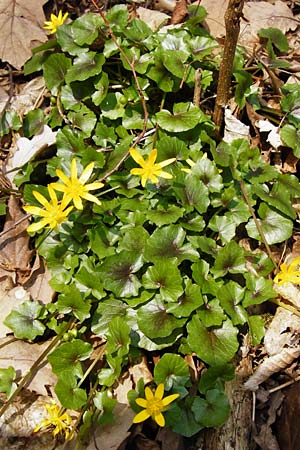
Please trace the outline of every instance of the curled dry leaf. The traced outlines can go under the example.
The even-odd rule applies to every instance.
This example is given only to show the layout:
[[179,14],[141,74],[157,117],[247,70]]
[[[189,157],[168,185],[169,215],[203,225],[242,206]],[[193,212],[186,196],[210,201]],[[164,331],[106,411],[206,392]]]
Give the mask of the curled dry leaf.
[[0,59],[6,61],[19,70],[31,56],[31,49],[39,44],[46,41],[47,37],[45,32],[42,28],[45,19],[42,7],[47,0],[0,0]]

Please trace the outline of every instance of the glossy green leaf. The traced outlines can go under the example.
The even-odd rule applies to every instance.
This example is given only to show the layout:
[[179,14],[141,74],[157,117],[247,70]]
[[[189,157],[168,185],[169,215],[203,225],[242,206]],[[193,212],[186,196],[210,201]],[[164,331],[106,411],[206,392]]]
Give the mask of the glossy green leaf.
[[252,315],[254,316],[249,316],[248,321],[249,329],[252,341],[253,346],[260,344],[261,341],[265,334],[265,325],[263,317],[259,315]]
[[277,293],[273,289],[273,283],[270,279],[263,277],[255,277],[252,273],[248,273],[244,275],[246,282],[246,286],[247,288],[245,292],[245,297],[243,301],[243,306],[247,307],[251,305],[260,304],[277,296]]
[[190,437],[194,435],[204,428],[204,426],[195,420],[194,414],[191,408],[194,399],[188,396],[185,400],[184,404],[179,405],[175,404],[171,404],[171,406],[165,414],[166,420],[166,424],[170,426],[174,432],[186,437]]
[[203,183],[203,182],[196,177],[191,173],[186,176],[183,184],[178,187],[174,185],[174,189],[177,195],[182,202],[183,206],[191,210],[194,208],[201,214],[207,211],[207,209],[210,203],[208,189]]
[[6,393],[8,400],[17,388],[17,384],[15,383],[16,373],[13,367],[11,366],[10,366],[6,368],[0,368],[0,392]]
[[206,391],[206,400],[196,396],[192,405],[192,410],[195,416],[196,421],[202,424],[206,427],[216,427],[220,426],[225,423],[229,415],[230,411],[230,405],[227,396],[222,392],[216,389]]
[[203,304],[197,311],[198,315],[205,327],[210,328],[208,327],[221,325],[222,323],[226,318],[226,316],[222,307],[221,307],[218,299],[213,299],[208,302]]
[[183,217],[184,213],[184,209],[179,207],[175,205],[169,205],[167,209],[163,208],[164,207],[159,207],[154,210],[149,210],[147,213],[147,219],[153,223],[157,226],[170,225],[168,224],[176,223],[179,218]]
[[290,124],[285,124],[282,128],[280,132],[280,136],[282,140],[288,147],[292,148],[294,155],[298,158],[300,158],[300,128],[296,128],[296,127]]
[[174,105],[173,114],[172,114],[167,110],[162,110],[156,114],[158,124],[161,128],[170,132],[181,132],[193,129],[196,125],[205,120],[204,115],[201,110],[197,107],[191,104],[187,103],[179,103]]
[[165,304],[160,296],[156,294],[155,298],[144,305],[141,305],[137,313],[138,325],[140,329],[145,335],[151,339],[166,337],[170,335],[176,328],[180,328],[186,321],[186,319],[179,319],[175,318],[172,314],[167,313],[167,309]]
[[68,53],[71,55],[76,56],[88,52],[88,47],[76,44],[75,40],[77,32],[76,28],[74,28],[73,23],[66,24],[66,23],[60,26],[59,26],[56,33],[57,41],[63,51]]
[[290,218],[294,220],[296,217],[296,213],[290,201],[290,196],[288,190],[281,184],[275,184],[270,191],[266,185],[254,186],[251,191],[253,192],[263,200],[268,205],[273,207],[280,213],[285,215]]
[[104,22],[100,15],[89,13],[81,16],[72,23],[72,28],[74,32],[74,42],[79,45],[82,46],[86,44],[90,45],[94,42],[98,35],[100,27],[104,24]]
[[174,354],[170,353],[165,353],[160,359],[155,366],[154,371],[154,380],[157,385],[161,383],[165,384],[165,389],[168,391],[178,385],[185,385],[190,379],[189,369],[188,365],[183,358],[179,355]]
[[5,319],[3,323],[14,332],[14,334],[17,338],[22,339],[34,340],[38,336],[43,335],[46,328],[40,320],[38,319],[43,310],[43,306],[36,302],[28,300],[24,302],[20,305],[11,311],[9,315]]
[[187,326],[188,333],[187,342],[190,347],[197,355],[201,359],[210,365],[221,365],[231,360],[237,352],[239,344],[238,345],[237,335],[238,331],[236,327],[235,328],[230,320],[224,321],[221,327],[207,329],[200,319],[195,314]]
[[[270,208],[263,202],[258,209],[258,214],[260,218],[258,219],[267,242],[270,245],[282,242],[291,237],[293,228],[293,222]],[[253,219],[250,219],[246,227],[248,234],[251,238],[261,241],[261,237],[258,232],[257,228]]]
[[174,316],[179,318],[184,317],[189,317],[193,311],[203,304],[203,299],[201,293],[200,287],[192,283],[192,282],[189,278],[184,292],[181,296],[179,296],[176,302],[172,304],[168,305],[167,312],[173,314]]
[[141,284],[134,273],[142,267],[143,263],[141,255],[134,252],[129,252],[123,251],[119,254],[110,256],[106,258],[101,266],[101,276],[104,283],[105,283],[104,288],[109,291],[113,292],[118,297],[126,297],[137,296]]
[[69,373],[71,378],[75,376],[81,377],[83,375],[81,362],[87,359],[91,354],[93,349],[91,344],[78,339],[73,340],[75,341],[63,343],[50,354],[48,355],[48,359],[52,367],[54,373],[63,377],[65,371]]
[[102,392],[97,392],[93,399],[93,402],[95,406],[100,413],[100,417],[96,420],[99,425],[105,425],[112,422],[114,418],[113,411],[118,402],[116,402],[118,401],[110,396],[108,391],[104,391]]
[[209,390],[213,389],[217,387],[218,389],[223,390],[225,386],[225,382],[234,379],[235,375],[235,369],[234,365],[230,364],[225,364],[227,365],[222,365],[211,367],[205,370],[202,374],[199,382],[198,387],[200,393],[205,394]]
[[119,300],[115,299],[109,299],[103,301],[99,303],[97,309],[94,314],[92,320],[92,326],[91,328],[94,333],[101,336],[106,335],[109,329],[109,325],[112,319],[116,317],[120,317],[125,319],[127,311],[128,306],[123,302]]
[[98,54],[94,52],[87,52],[89,53],[84,53],[77,57],[74,61],[73,65],[67,71],[65,79],[68,84],[74,81],[83,81],[100,73],[105,60],[103,54]]
[[130,326],[125,322],[123,317],[113,317],[108,326],[108,332],[106,335],[107,342],[106,349],[112,356],[116,352],[118,356],[123,357],[128,354],[129,350],[130,342],[130,335],[129,337],[130,330]]
[[69,409],[75,410],[79,409],[86,403],[87,399],[87,394],[85,390],[79,387],[75,377],[69,372],[59,377],[56,385],[54,390],[62,406]]
[[63,54],[52,54],[46,61],[43,66],[43,74],[47,88],[50,90],[53,95],[57,94],[60,87],[64,82],[68,71],[71,67],[72,63],[70,59]]
[[178,270],[176,261],[171,261],[166,265],[165,263],[157,261],[154,265],[149,267],[143,277],[142,282],[145,289],[158,289],[162,299],[167,302],[176,302],[183,292],[182,281],[181,275],[179,270]]
[[66,286],[62,294],[59,295],[57,303],[57,307],[59,312],[64,314],[68,314],[72,313],[80,322],[84,321],[86,318],[90,317],[90,308],[91,306],[89,301],[84,301],[82,296],[80,292],[73,283],[70,285]]
[[218,232],[219,237],[221,240],[222,244],[225,244],[231,241],[235,235],[236,231],[236,226],[231,217],[231,215],[227,216],[221,216],[215,215],[210,221],[208,225],[208,228],[212,229],[213,231]]
[[218,298],[222,306],[226,313],[231,319],[234,325],[244,324],[247,320],[248,315],[241,303],[244,297],[245,291],[239,284],[231,280],[225,284],[219,289],[218,294]]
[[216,277],[221,277],[228,273],[241,273],[246,272],[244,253],[243,249],[235,242],[231,241],[224,247],[219,250],[217,254],[213,271]]
[[108,368],[102,368],[98,373],[98,380],[100,385],[108,386],[108,387],[112,386],[120,375],[121,371],[122,357],[114,357],[110,354],[106,355],[106,360],[109,366]]

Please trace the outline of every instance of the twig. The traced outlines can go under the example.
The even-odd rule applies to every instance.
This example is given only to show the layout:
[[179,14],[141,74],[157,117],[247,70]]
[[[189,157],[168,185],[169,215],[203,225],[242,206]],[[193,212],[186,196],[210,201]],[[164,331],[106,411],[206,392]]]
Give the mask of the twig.
[[218,130],[217,131],[218,136],[220,137],[220,128],[222,124],[224,115],[224,109],[226,106],[229,99],[230,88],[233,64],[240,28],[240,17],[241,17],[244,4],[244,0],[230,0],[224,17],[226,33],[224,45],[224,51],[222,61],[220,67],[217,91],[217,95],[215,105],[213,116],[213,120]]

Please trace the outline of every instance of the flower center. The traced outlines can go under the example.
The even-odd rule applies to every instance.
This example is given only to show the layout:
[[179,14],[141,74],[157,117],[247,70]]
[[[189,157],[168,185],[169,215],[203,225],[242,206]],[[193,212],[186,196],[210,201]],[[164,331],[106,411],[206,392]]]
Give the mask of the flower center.
[[163,410],[163,406],[162,401],[154,398],[153,400],[149,400],[148,408],[147,408],[149,413],[152,415],[154,415],[158,414]]

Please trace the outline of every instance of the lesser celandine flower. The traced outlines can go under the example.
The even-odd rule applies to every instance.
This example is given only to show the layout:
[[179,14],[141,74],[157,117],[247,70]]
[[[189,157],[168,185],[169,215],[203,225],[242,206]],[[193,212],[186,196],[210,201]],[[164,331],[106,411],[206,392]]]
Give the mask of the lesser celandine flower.
[[300,269],[299,271],[300,263],[300,257],[297,257],[288,265],[284,263],[280,265],[280,272],[275,276],[274,281],[276,284],[281,285],[285,283],[293,283],[299,285],[300,285]]
[[68,177],[59,169],[56,170],[56,173],[59,178],[64,184],[58,183],[51,183],[51,186],[56,190],[64,193],[64,198],[68,203],[72,201],[76,209],[83,210],[82,198],[90,201],[100,205],[101,203],[98,198],[93,195],[89,193],[89,191],[99,189],[105,185],[101,182],[97,182],[86,184],[93,171],[94,166],[94,162],[92,162],[85,167],[78,179],[77,171],[76,158],[72,158],[71,165],[70,177]]
[[65,412],[61,415],[61,407],[54,402],[52,403],[45,404],[45,407],[48,413],[47,419],[42,420],[40,424],[34,429],[34,432],[38,432],[40,429],[45,430],[54,427],[53,431],[53,435],[55,436],[60,433],[65,433],[65,438],[67,441],[70,437],[70,434],[72,429],[71,425],[72,419],[70,415]]
[[41,220],[28,226],[27,229],[28,232],[34,232],[39,230],[43,228],[49,228],[54,229],[59,225],[66,220],[68,215],[73,208],[73,205],[65,209],[69,202],[64,198],[60,204],[53,188],[49,184],[48,189],[50,200],[49,202],[42,194],[37,191],[33,191],[32,193],[37,200],[44,208],[33,206],[28,205],[23,207],[26,212],[35,215],[43,217]]
[[63,24],[68,16],[68,13],[66,13],[63,15],[62,16],[62,11],[60,10],[57,17],[55,14],[51,14],[51,20],[49,21],[45,21],[45,24],[43,28],[44,28],[50,31],[50,34],[52,34],[56,33],[58,27]]
[[186,161],[189,165],[191,168],[182,168],[181,171],[188,173],[192,170],[190,169],[195,166],[196,164],[193,160],[189,159],[186,160]]
[[137,404],[145,409],[138,413],[134,418],[132,423],[138,423],[142,422],[146,420],[150,417],[161,427],[165,426],[165,420],[162,412],[166,410],[170,403],[177,399],[181,395],[177,394],[173,394],[163,398],[164,392],[164,384],[162,383],[158,385],[158,386],[154,394],[149,387],[145,388],[145,398],[137,398],[136,401]]
[[158,176],[166,179],[171,179],[172,175],[162,170],[162,168],[174,162],[177,158],[171,158],[163,161],[159,163],[155,163],[157,156],[157,149],[152,149],[147,159],[144,159],[142,155],[138,151],[133,148],[130,148],[129,152],[131,156],[142,168],[135,168],[131,169],[130,173],[134,175],[139,175],[141,178],[141,183],[144,188],[148,179],[153,183],[158,183]]

